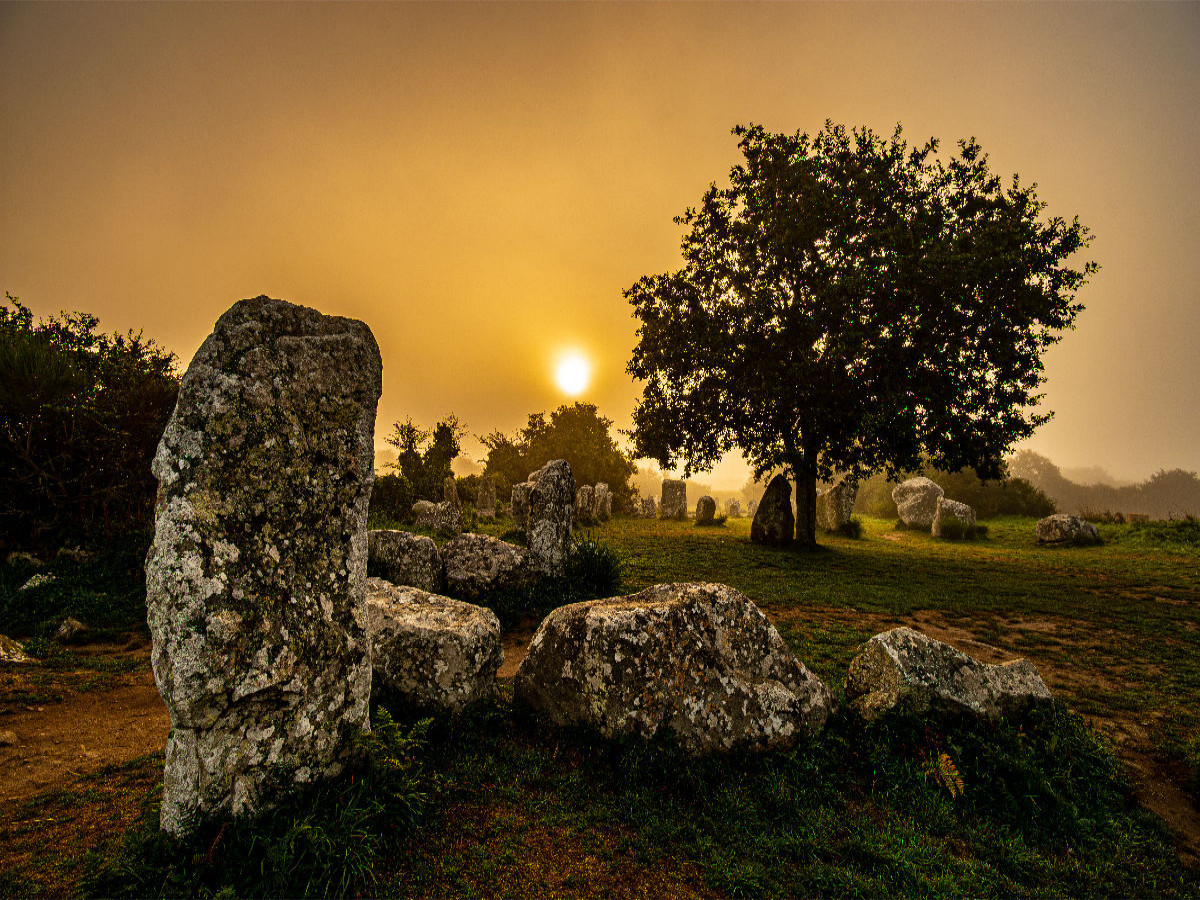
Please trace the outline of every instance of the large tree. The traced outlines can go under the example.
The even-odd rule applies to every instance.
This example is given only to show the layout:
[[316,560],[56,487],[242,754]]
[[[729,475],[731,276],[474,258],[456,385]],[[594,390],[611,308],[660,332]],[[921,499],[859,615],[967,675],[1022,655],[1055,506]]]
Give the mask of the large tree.
[[953,472],[970,465],[986,478],[1001,474],[1005,452],[1050,417],[1036,410],[1044,349],[1057,341],[1082,308],[1075,294],[1097,266],[1071,259],[1090,239],[1080,222],[1043,217],[1044,204],[1015,175],[1007,187],[989,171],[987,158],[975,140],[962,141],[949,160],[939,157],[936,140],[910,149],[898,128],[890,139],[828,123],[818,134],[773,134],[756,125],[734,128],[745,161],[732,169],[728,187],[709,186],[699,206],[675,220],[688,228],[682,242],[683,267],[676,272],[644,277],[624,293],[640,321],[639,340],[627,370],[645,385],[633,418],[635,453],[689,472],[708,469],[726,452],[740,447],[759,474],[782,467],[798,485],[797,540],[815,544],[816,483],[841,471],[857,478],[881,469],[891,474],[928,465]]

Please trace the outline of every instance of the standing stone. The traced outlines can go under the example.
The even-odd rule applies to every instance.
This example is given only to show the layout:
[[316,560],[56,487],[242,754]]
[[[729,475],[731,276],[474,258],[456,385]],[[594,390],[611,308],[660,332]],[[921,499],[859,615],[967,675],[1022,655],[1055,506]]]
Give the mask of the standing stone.
[[529,481],[513,485],[511,496],[511,513],[514,523],[514,527],[518,532],[528,532],[529,497],[533,486]]
[[1094,524],[1074,515],[1058,513],[1037,521],[1035,528],[1036,542],[1040,544],[1055,545],[1071,544],[1084,545],[1100,544],[1101,540],[1098,530]]
[[688,516],[688,506],[686,496],[686,482],[682,480],[670,479],[663,479],[661,491],[661,498],[659,514],[662,519],[686,520]]
[[770,481],[757,507],[751,526],[751,541],[759,543],[781,546],[790,545],[794,539],[795,519],[791,503],[792,488],[786,476],[777,473]]
[[747,502],[747,516],[753,517],[756,513],[758,505],[757,501],[751,500]]
[[496,489],[494,481],[488,476],[484,475],[480,478],[477,499],[477,516],[482,519],[495,519]]
[[895,487],[892,492],[892,498],[897,507],[899,518],[910,528],[931,529],[936,514],[937,502],[944,494],[943,489],[928,478],[919,477],[909,479]]
[[431,593],[438,593],[443,587],[443,559],[432,538],[403,531],[378,529],[369,531],[369,569],[371,573],[395,585],[410,586]]
[[604,496],[603,513],[602,518],[606,521],[612,517],[613,495],[611,492],[606,492]]
[[726,502],[726,514],[728,518],[741,518],[741,510],[740,503],[737,499],[731,498]]
[[578,522],[583,525],[592,524],[595,520],[595,513],[594,490],[592,486],[584,486],[578,489],[576,497],[575,515]]
[[576,491],[574,479],[567,461],[561,459],[549,462],[536,472],[531,473],[529,480],[533,485],[529,495],[527,542],[533,567],[544,574],[558,575],[562,573],[570,551]]
[[264,793],[277,765],[286,764],[298,784],[339,773],[350,756],[353,736],[368,728],[371,667],[366,622],[365,589],[368,543],[365,525],[373,478],[373,435],[381,382],[381,357],[367,325],[265,297],[240,301],[221,317],[184,374],[177,402],[152,464],[159,483],[154,539],[146,561],[148,620],[153,640],[152,669],[172,722],[166,750],[161,828],[178,834],[191,813],[248,812],[272,803]]
[[596,484],[594,488],[594,495],[593,518],[598,521],[607,521],[611,516],[611,494],[607,484],[602,482]]
[[937,501],[934,520],[932,526],[932,536],[937,537],[943,537],[942,525],[950,521],[959,521],[965,528],[973,528],[976,523],[976,514],[973,508],[967,504],[939,497]]
[[817,525],[821,529],[832,532],[837,531],[851,519],[857,491],[857,485],[844,479],[840,480],[824,491],[818,494],[816,508]]
[[710,525],[714,523],[716,508],[716,500],[710,496],[705,495],[698,499],[696,508],[695,525]]
[[641,499],[641,511],[642,517],[654,519],[657,515],[657,510],[655,500],[651,497],[647,497]]
[[443,486],[444,502],[448,503],[461,510],[461,501],[458,494],[456,480],[453,475],[449,475],[444,479]]

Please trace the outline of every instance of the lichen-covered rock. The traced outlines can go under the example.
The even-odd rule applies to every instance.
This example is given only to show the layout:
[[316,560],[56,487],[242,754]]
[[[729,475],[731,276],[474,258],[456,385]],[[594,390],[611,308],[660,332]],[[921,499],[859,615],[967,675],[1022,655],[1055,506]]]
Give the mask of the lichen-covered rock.
[[686,520],[688,516],[688,507],[686,495],[686,482],[678,479],[664,479],[661,488],[661,499],[659,505],[659,517],[663,519]]
[[857,492],[857,484],[841,478],[838,482],[818,494],[816,505],[816,516],[818,528],[832,532],[837,531],[851,519]]
[[0,634],[0,662],[11,663],[33,663],[37,661],[28,655],[25,651],[23,646],[19,642],[4,635]]
[[19,591],[25,591],[53,583],[56,579],[56,575],[49,573],[38,573],[31,576],[25,583],[20,586]]
[[457,481],[453,475],[449,475],[444,479],[443,486],[443,501],[461,509],[461,501],[458,494],[457,487]]
[[943,524],[957,520],[965,528],[970,528],[976,525],[976,513],[972,507],[964,503],[948,499],[943,496],[937,499],[934,518],[931,531],[934,537],[943,537]]
[[739,518],[742,516],[740,503],[737,499],[731,498],[726,501],[726,516],[729,518]]
[[695,521],[697,525],[706,525],[713,524],[716,512],[716,500],[710,496],[704,495],[697,501]]
[[1035,528],[1036,542],[1040,544],[1058,545],[1065,544],[1088,545],[1100,544],[1101,540],[1098,530],[1094,524],[1074,515],[1058,513],[1037,521]]
[[596,522],[594,488],[586,485],[578,488],[576,496],[575,515],[576,521],[584,525],[589,525]]
[[462,511],[460,507],[452,503],[445,501],[422,508],[412,526],[419,529],[431,531],[438,535],[447,536],[456,535],[462,532]]
[[485,475],[480,478],[476,506],[477,516],[482,519],[494,519],[496,512],[496,486],[491,477]]
[[56,642],[65,643],[72,641],[87,633],[89,630],[88,626],[74,617],[66,617],[59,625],[54,634],[53,638]]
[[596,484],[593,490],[593,518],[597,521],[608,521],[611,516],[611,512],[612,496],[607,483],[600,482]]
[[515,695],[555,726],[587,725],[608,736],[637,735],[648,739],[661,729],[670,729],[685,749],[697,754],[786,744],[801,735],[811,735],[822,729],[834,703],[828,687],[793,656],[780,635],[753,603],[731,587],[718,584],[671,584],[655,586],[632,596],[582,602],[554,609],[540,625],[516,674]]
[[944,494],[943,489],[934,482],[922,475],[907,480],[896,486],[892,492],[892,499],[897,507],[899,518],[910,528],[931,529],[936,513],[937,502]]
[[240,301],[223,315],[190,364],[152,466],[159,483],[154,539],[146,561],[148,621],[153,641],[152,668],[172,722],[166,750],[161,826],[178,833],[191,813],[246,812],[272,802],[262,791],[276,765],[287,764],[296,783],[339,773],[352,751],[352,736],[369,727],[370,663],[366,627],[365,588],[368,543],[365,525],[372,484],[375,414],[381,390],[381,358],[367,325],[265,297]]
[[862,646],[850,665],[845,687],[848,706],[869,721],[893,709],[920,715],[953,716],[968,714],[992,720],[1023,715],[1033,704],[1052,700],[1051,694],[1031,662],[1022,659],[999,665],[987,664],[913,629],[901,627],[875,636]]
[[505,588],[517,588],[528,585],[534,580],[529,553],[524,549],[487,535],[470,533],[460,535],[446,542],[441,549],[445,575],[445,589],[451,596],[467,599],[477,599],[494,590]]
[[434,502],[426,500],[417,500],[412,507],[412,513],[418,518],[423,515],[434,509],[436,505]]
[[533,486],[529,493],[528,525],[526,535],[531,565],[540,572],[553,575],[561,574],[565,567],[571,547],[576,490],[573,476],[566,460],[559,459],[547,463],[540,469],[530,475],[529,480]]
[[435,594],[443,588],[443,565],[441,555],[432,538],[398,530],[375,529],[368,532],[369,550],[369,570],[392,584],[414,587]]
[[642,517],[651,519],[656,518],[658,512],[655,501],[652,497],[641,498],[641,503],[640,508]]
[[794,539],[795,525],[795,518],[791,503],[792,488],[785,475],[777,474],[770,481],[755,511],[751,527],[751,541],[758,543],[781,546],[791,544]]
[[493,697],[496,692],[496,673],[503,661],[500,626],[497,616],[489,609],[409,587],[397,586],[375,577],[367,580],[368,629],[371,641],[374,691],[386,691],[411,709],[456,715],[478,701]]
[[514,528],[519,531],[528,532],[529,497],[534,484],[528,482],[513,484],[511,495],[511,513],[514,523]]

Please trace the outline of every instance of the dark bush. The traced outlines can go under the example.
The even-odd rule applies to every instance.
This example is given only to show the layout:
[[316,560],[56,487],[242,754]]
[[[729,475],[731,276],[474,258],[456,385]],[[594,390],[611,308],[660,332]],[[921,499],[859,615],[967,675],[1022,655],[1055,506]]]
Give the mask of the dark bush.
[[853,539],[861,539],[862,525],[861,520],[856,517],[852,517],[838,526],[837,533],[845,537]]
[[412,507],[417,498],[410,482],[403,475],[391,474],[377,474],[370,499],[369,518],[373,523],[384,520],[400,523],[412,521]]

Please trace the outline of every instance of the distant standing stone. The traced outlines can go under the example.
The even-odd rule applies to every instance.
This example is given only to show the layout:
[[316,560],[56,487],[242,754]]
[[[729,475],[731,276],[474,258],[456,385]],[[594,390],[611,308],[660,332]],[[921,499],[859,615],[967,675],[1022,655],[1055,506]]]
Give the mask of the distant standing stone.
[[576,498],[575,516],[577,521],[582,525],[592,524],[595,520],[595,500],[593,487],[586,485],[578,488]]
[[664,519],[686,520],[688,516],[688,507],[686,495],[686,481],[674,479],[664,479],[662,483],[659,516]]
[[1056,545],[1063,544],[1090,545],[1100,544],[1101,540],[1098,530],[1094,524],[1074,515],[1058,513],[1037,521],[1035,528],[1036,542],[1040,544]]
[[375,414],[381,390],[381,359],[375,340],[366,324],[265,297],[238,302],[222,316],[190,364],[152,466],[159,483],[154,539],[146,561],[148,617],[154,675],[172,720],[165,761],[161,828],[177,834],[191,813],[248,812],[272,803],[264,793],[279,765],[287,764],[297,784],[339,773],[350,755],[352,735],[367,729],[371,676],[365,598],[368,543],[365,525],[372,484]]
[[593,518],[598,521],[607,521],[611,516],[611,495],[607,483],[600,482],[595,485],[593,496],[594,503],[593,510]]
[[756,513],[758,505],[757,501],[751,500],[747,502],[747,516],[753,517]]
[[529,496],[533,486],[529,481],[513,485],[511,495],[511,512],[515,529],[522,532],[528,532]]
[[742,516],[740,503],[737,499],[731,498],[726,502],[726,514],[728,518],[739,518]]
[[976,512],[970,505],[939,496],[936,505],[935,517],[932,526],[932,536],[937,537],[943,537],[943,524],[952,521],[959,521],[966,529],[976,526]]
[[944,494],[943,489],[930,479],[919,476],[907,480],[896,486],[892,492],[892,498],[897,507],[899,518],[910,528],[932,529],[932,525],[936,515],[937,502]]
[[491,477],[485,475],[480,478],[477,499],[477,515],[483,519],[491,519],[495,518],[496,496],[496,490],[495,483]]
[[576,490],[573,476],[566,460],[559,459],[549,462],[530,476],[529,480],[533,486],[529,494],[527,542],[533,567],[544,574],[558,575],[563,572],[571,546]]
[[655,500],[651,497],[641,498],[641,511],[642,517],[654,519],[657,515],[657,510]]
[[844,479],[840,480],[818,495],[816,509],[817,524],[821,529],[832,532],[837,531],[851,519],[857,491],[857,485]]
[[461,501],[458,494],[456,478],[452,475],[448,475],[444,480],[443,485],[443,501],[461,509]]
[[695,523],[698,525],[708,525],[714,522],[716,510],[716,500],[710,496],[704,495],[697,501]]
[[791,503],[792,488],[786,476],[777,473],[770,481],[757,507],[751,526],[751,541],[758,543],[781,546],[789,545],[794,541],[795,519]]

